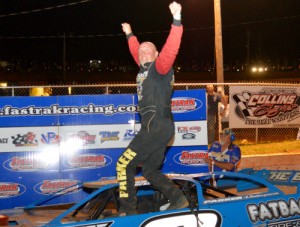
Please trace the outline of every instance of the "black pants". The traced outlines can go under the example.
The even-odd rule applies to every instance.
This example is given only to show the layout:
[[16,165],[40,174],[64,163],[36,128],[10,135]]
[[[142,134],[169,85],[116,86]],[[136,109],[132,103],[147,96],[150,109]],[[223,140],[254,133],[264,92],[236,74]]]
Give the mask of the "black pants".
[[134,178],[136,173],[136,166],[142,166],[142,171],[143,175],[147,180],[170,200],[174,200],[183,194],[161,171],[160,168],[164,160],[166,148],[167,145],[174,135],[174,123],[172,118],[158,118],[154,112],[149,112],[142,116],[142,126],[139,132],[119,159],[117,163],[117,176],[120,183],[120,200],[121,206],[120,210],[125,212],[135,210],[137,205],[136,193],[134,184],[135,184]]

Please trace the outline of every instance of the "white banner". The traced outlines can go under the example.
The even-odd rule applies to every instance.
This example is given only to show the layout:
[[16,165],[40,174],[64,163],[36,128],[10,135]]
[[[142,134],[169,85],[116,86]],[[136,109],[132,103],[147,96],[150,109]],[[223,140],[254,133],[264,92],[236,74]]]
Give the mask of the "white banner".
[[230,106],[229,123],[231,128],[259,128],[282,127],[300,127],[300,88],[292,87],[255,86],[230,86]]
[[[66,152],[82,149],[95,149],[122,148],[126,147],[138,132],[140,128],[140,124],[136,124],[99,125],[62,126],[42,127],[22,127],[0,128],[0,134],[3,135],[0,139],[0,152],[12,152],[35,151],[40,151],[46,149],[59,149]],[[180,122],[175,122],[175,133],[174,140],[170,142],[169,146],[191,146],[206,145],[207,141],[207,126],[206,121],[182,121]]]

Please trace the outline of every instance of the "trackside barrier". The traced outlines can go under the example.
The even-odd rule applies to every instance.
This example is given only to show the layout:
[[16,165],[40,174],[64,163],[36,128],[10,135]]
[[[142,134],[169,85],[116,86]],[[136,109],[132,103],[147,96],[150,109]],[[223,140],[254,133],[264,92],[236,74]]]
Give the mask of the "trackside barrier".
[[[70,192],[63,201],[54,199],[48,204],[75,202],[81,199],[85,192],[76,188],[83,182],[116,177],[115,165],[117,160],[140,128],[140,118],[137,111],[137,98],[135,94],[89,95],[56,95],[40,97],[18,96],[11,97],[7,96],[0,99],[0,210],[18,206],[23,206],[53,193],[57,193],[64,188],[70,188]],[[202,159],[207,153],[206,95],[203,89],[178,91],[174,92],[171,104],[175,122],[175,133],[174,140],[170,142],[162,169],[166,173],[186,173],[205,172],[209,169]]]
[[[245,124],[240,125],[237,127],[229,126],[234,129],[237,141],[244,143],[254,143],[277,142],[288,140],[295,140],[300,136],[298,136],[300,125],[299,121],[291,124],[279,122],[280,118],[273,118],[278,121],[277,124],[254,124],[245,126]],[[179,90],[205,89],[207,84],[213,84],[216,92],[219,90],[223,90],[224,94],[230,97],[229,102],[231,110],[230,111],[230,116],[236,115],[236,106],[243,104],[237,101],[236,96],[234,100],[231,92],[233,87],[238,87],[246,91],[252,89],[251,93],[261,93],[266,87],[270,88],[275,87],[280,94],[282,88],[286,90],[293,89],[289,91],[294,91],[297,97],[294,104],[300,105],[299,93],[300,83],[283,82],[254,82],[252,83],[243,81],[238,83],[176,83],[173,89]],[[133,83],[113,83],[109,84],[97,84],[75,85],[45,85],[45,88],[51,88],[52,96],[63,95],[87,95],[110,94],[132,94],[136,93],[136,85]],[[37,86],[24,86],[0,87],[0,94],[3,96],[29,96],[32,89],[41,87],[41,85]],[[242,114],[237,118],[229,119],[229,124],[236,120],[243,120],[244,116]],[[221,118],[219,114],[218,116],[220,124],[215,126],[216,131],[221,131]],[[294,113],[296,118],[298,116],[297,111],[299,111],[299,107],[293,110],[293,115]],[[285,112],[279,112],[278,114],[281,115]],[[258,123],[264,123],[262,120]],[[216,134],[215,140],[218,139]],[[243,108],[239,107],[242,110],[243,112]]]

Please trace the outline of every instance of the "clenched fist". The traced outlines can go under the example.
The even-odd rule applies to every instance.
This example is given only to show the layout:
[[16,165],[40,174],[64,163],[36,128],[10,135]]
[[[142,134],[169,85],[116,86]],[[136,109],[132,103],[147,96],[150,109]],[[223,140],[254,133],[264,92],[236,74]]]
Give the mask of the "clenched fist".
[[178,3],[174,1],[175,2],[172,2],[169,6],[171,12],[173,16],[177,15],[181,15],[181,8],[182,10],[181,4]]

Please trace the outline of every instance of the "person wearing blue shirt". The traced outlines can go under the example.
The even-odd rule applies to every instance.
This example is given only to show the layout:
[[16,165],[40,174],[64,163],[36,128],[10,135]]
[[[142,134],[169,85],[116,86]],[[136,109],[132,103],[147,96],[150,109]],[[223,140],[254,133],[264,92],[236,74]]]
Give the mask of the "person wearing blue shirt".
[[236,167],[241,158],[241,151],[238,145],[233,144],[234,139],[235,141],[235,136],[233,131],[229,128],[225,128],[220,134],[220,141],[215,141],[217,142],[212,143],[208,151],[208,157],[204,159],[207,164],[209,165],[209,169],[212,171],[216,172],[221,171],[229,171],[234,172],[236,171]]

